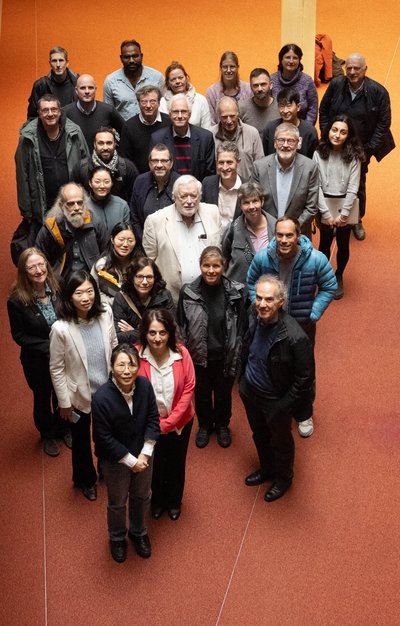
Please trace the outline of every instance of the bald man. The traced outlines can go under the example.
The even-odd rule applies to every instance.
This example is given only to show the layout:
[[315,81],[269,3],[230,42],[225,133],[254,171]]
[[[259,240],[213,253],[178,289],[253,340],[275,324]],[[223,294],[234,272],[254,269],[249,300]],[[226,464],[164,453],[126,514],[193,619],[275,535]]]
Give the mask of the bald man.
[[69,119],[70,119],[80,127],[84,135],[90,151],[93,149],[94,141],[94,137],[98,129],[102,127],[110,127],[115,129],[120,136],[124,122],[123,118],[112,105],[96,100],[96,83],[94,77],[88,74],[82,74],[77,80],[75,89],[78,100],[63,107],[63,111]]
[[264,157],[264,153],[262,144],[259,133],[255,127],[242,122],[239,118],[239,111],[237,102],[233,98],[225,96],[219,101],[218,106],[219,123],[211,128],[215,141],[216,149],[221,142],[230,141],[236,145],[239,151],[240,163],[238,169],[239,176],[245,181],[250,178],[254,161]]
[[332,80],[321,101],[319,117],[321,131],[330,126],[335,116],[339,114],[346,114],[354,123],[366,153],[366,161],[362,163],[360,185],[358,194],[360,206],[360,222],[354,226],[354,234],[357,240],[363,240],[366,236],[362,221],[365,214],[366,202],[366,176],[370,159],[373,155],[379,163],[395,146],[394,140],[390,130],[391,118],[390,98],[388,92],[382,85],[366,76],[367,66],[365,57],[358,53],[353,53],[346,59],[346,76],[337,77]]

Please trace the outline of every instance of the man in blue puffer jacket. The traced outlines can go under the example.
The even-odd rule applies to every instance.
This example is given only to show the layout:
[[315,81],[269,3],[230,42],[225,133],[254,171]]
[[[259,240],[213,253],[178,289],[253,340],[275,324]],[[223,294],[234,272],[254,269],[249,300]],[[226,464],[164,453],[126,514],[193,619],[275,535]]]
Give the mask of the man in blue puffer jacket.
[[[266,249],[262,250],[256,254],[248,270],[247,281],[251,301],[255,302],[255,284],[262,274],[271,274],[276,276],[285,283],[288,289],[288,301],[286,307],[287,312],[297,321],[309,337],[314,346],[315,340],[316,324],[332,300],[337,286],[336,278],[332,267],[325,255],[314,248],[310,240],[300,233],[300,226],[297,219],[289,217],[283,217],[276,220],[275,231],[275,236]],[[312,402],[301,409],[295,417],[298,424],[299,434],[304,437],[310,436],[314,431]]]

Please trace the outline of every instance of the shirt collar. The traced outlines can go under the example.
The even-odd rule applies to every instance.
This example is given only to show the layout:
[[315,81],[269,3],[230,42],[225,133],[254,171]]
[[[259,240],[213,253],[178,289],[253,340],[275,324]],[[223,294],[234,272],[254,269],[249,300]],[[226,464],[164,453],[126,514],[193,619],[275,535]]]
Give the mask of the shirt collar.
[[87,116],[93,113],[94,113],[95,110],[97,105],[96,101],[93,101],[93,105],[90,111],[86,111],[82,106],[79,100],[77,100],[76,103],[76,105],[79,111]]
[[158,109],[157,115],[153,123],[151,123],[147,122],[140,111],[138,115],[139,115],[139,120],[140,120],[142,124],[150,126],[150,125],[154,125],[155,123],[163,121],[162,120],[161,113]]
[[224,192],[228,192],[234,190],[236,190],[241,186],[242,182],[238,174],[236,177],[236,180],[234,184],[230,189],[226,189],[222,184],[222,181],[220,177],[219,182],[219,189],[223,191]]
[[295,156],[290,166],[286,168],[283,168],[280,163],[279,160],[277,153],[275,153],[275,157],[277,165],[279,171],[284,173],[289,172],[293,169],[296,159],[297,155],[297,151],[295,155]]
[[185,137],[189,138],[191,137],[190,126],[191,125],[189,125],[187,130],[184,136],[182,137],[176,133],[173,127],[172,126],[173,137],[179,137],[183,139]]

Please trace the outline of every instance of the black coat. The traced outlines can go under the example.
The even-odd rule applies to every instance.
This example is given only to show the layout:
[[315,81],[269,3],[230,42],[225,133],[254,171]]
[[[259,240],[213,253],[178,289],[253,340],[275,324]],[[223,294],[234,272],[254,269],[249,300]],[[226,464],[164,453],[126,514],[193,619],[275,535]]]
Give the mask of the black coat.
[[129,453],[138,456],[146,439],[157,440],[160,435],[159,414],[152,385],[145,377],[137,376],[135,383],[135,388],[133,396],[133,408],[132,413],[126,401],[114,383],[110,379],[96,391],[92,400],[93,436],[95,444],[95,453],[98,458],[105,459],[112,463],[116,463]]
[[[140,316],[134,311],[125,299],[122,291],[116,294],[114,300],[112,308],[114,317],[115,328],[119,343],[127,342],[133,344],[137,342],[139,334],[138,330],[141,319],[147,310],[156,309],[166,309],[170,311],[175,318],[175,308],[170,291],[164,287],[150,298],[148,305],[143,305],[138,297],[135,296],[133,290],[129,291],[129,295],[137,308]],[[134,330],[123,332],[119,331],[118,322],[124,320],[132,326]]]
[[396,146],[390,129],[391,121],[391,113],[390,98],[386,89],[379,83],[367,77],[365,79],[363,91],[352,101],[349,92],[347,77],[342,76],[332,79],[321,101],[319,116],[319,121],[321,130],[329,126],[336,115],[345,114],[351,118],[355,125],[368,157],[375,156],[378,162],[385,157]]
[[[294,318],[281,309],[278,315],[278,326],[276,336],[270,348],[267,361],[268,371],[276,394],[279,399],[275,403],[276,410],[285,413],[292,411],[297,407],[302,405],[306,400],[311,398],[313,393],[313,382],[315,378],[315,370],[312,346],[310,340]],[[258,321],[255,309],[250,313],[249,329],[244,342],[243,363],[245,367]]]

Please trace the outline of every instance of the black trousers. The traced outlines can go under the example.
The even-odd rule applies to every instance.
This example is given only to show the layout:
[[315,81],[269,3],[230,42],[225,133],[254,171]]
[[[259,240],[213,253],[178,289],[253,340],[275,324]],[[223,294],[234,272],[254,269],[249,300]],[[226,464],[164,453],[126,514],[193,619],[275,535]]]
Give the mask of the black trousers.
[[234,377],[228,376],[224,376],[224,371],[223,360],[209,362],[206,368],[196,365],[195,366],[196,381],[195,394],[196,413],[198,418],[199,426],[212,431],[215,425],[216,430],[222,426],[228,426],[230,421],[232,410],[232,389],[234,381]]
[[251,393],[247,385],[243,383],[243,378],[240,385],[240,396],[244,405],[258,455],[261,469],[266,474],[273,477],[277,482],[288,483],[292,482],[295,448],[291,428],[291,414],[284,414],[276,408],[276,401],[263,399]]
[[[315,362],[314,365],[314,379],[310,396],[297,405],[293,414],[294,418],[298,423],[306,420],[313,416],[313,404],[315,399],[316,393]],[[313,353],[313,361],[314,359],[314,354],[316,331],[316,322],[309,320],[303,322],[299,322],[300,325],[309,338],[312,345]]]
[[91,487],[96,483],[97,476],[93,461],[91,443],[91,434],[90,432],[91,418],[90,414],[75,410],[81,417],[76,423],[71,422],[72,448],[72,468],[73,472],[72,479],[75,485],[80,488]]
[[361,164],[360,182],[359,187],[358,193],[360,214],[360,220],[365,216],[366,208],[366,176],[368,171],[368,167],[370,159],[368,157],[367,161]]
[[350,245],[349,245],[351,230],[351,226],[339,227],[334,229],[321,225],[320,230],[320,240],[319,249],[329,260],[331,247],[334,238],[336,237],[337,247],[337,252],[336,259],[337,269],[336,274],[342,277],[350,256]]
[[156,507],[162,506],[171,508],[175,508],[180,506],[183,496],[185,481],[185,471],[187,451],[192,427],[193,423],[193,419],[185,425],[180,435],[173,431],[167,434],[160,436],[155,447],[154,455],[152,485],[152,505]]
[[34,423],[42,438],[47,439],[54,438],[64,435],[68,430],[68,424],[60,417],[57,406],[57,398],[54,392],[49,371],[49,358],[45,355],[29,353],[31,354],[21,356],[21,361],[25,377],[28,385],[32,391],[34,403],[33,410]]

